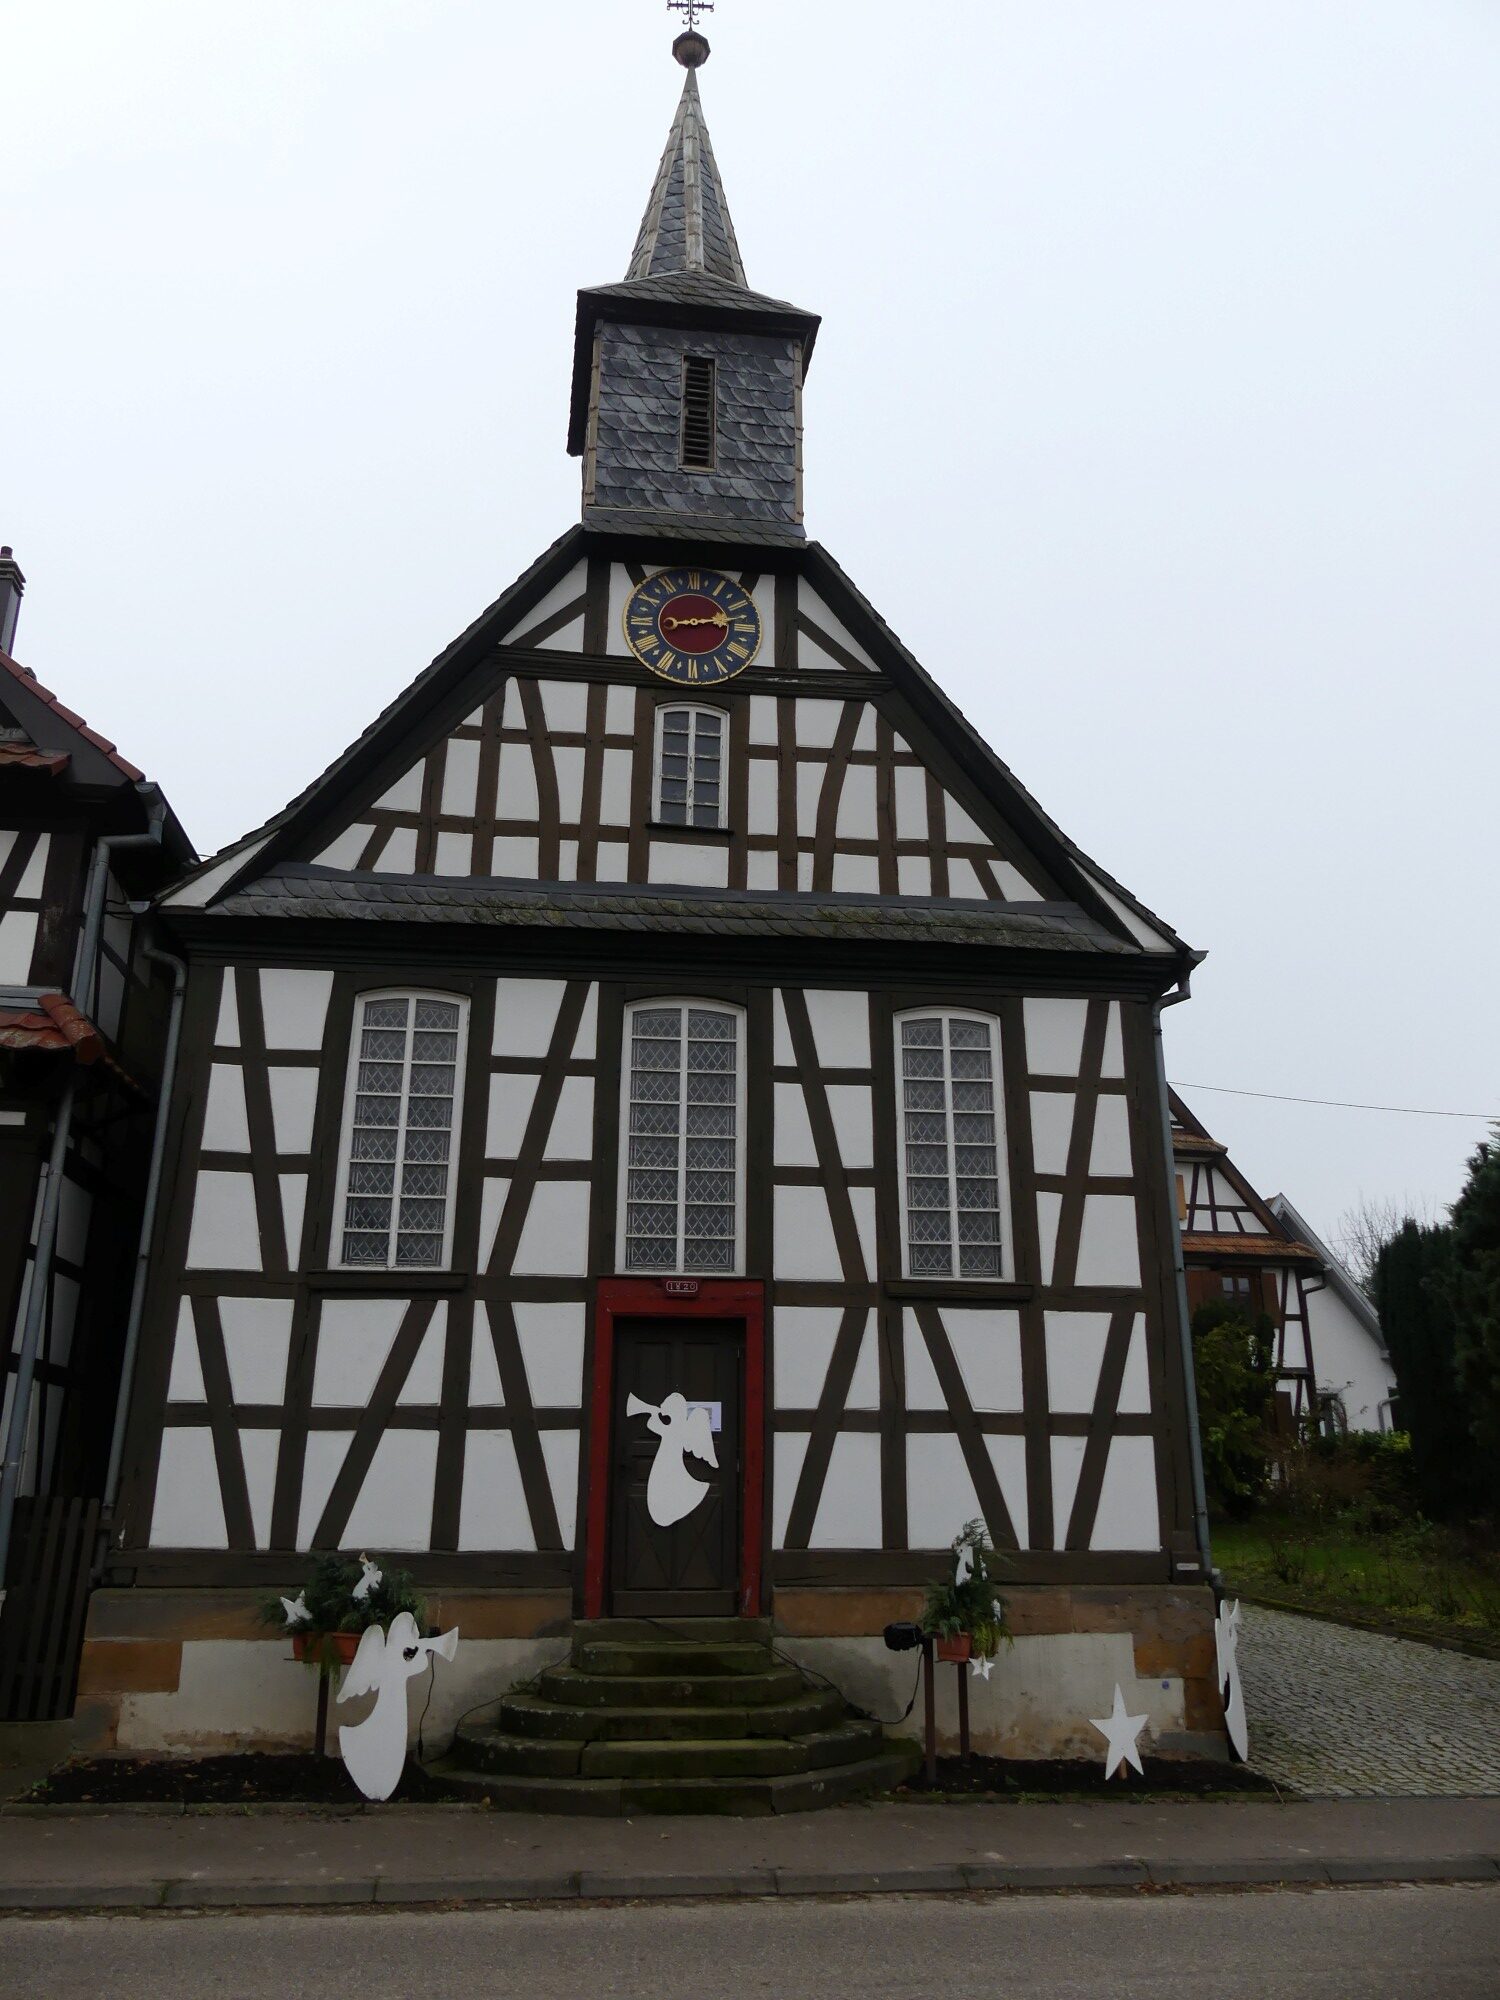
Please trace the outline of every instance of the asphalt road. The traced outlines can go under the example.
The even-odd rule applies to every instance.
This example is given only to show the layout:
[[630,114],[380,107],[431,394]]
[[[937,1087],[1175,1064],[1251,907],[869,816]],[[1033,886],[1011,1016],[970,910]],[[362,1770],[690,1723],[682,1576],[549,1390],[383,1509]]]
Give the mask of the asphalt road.
[[620,2000],[723,2000],[743,1994],[788,2000],[928,2000],[935,1991],[1046,2000],[1205,2000],[1495,2000],[1500,1991],[1500,1888],[1429,1886],[1396,1889],[1110,1897],[1077,1895],[992,1899],[890,1898],[417,1913],[19,1918],[0,1923],[0,1994],[200,2000],[205,1996],[284,2000],[288,1994],[355,1992],[361,2000],[573,2000],[593,1994]]

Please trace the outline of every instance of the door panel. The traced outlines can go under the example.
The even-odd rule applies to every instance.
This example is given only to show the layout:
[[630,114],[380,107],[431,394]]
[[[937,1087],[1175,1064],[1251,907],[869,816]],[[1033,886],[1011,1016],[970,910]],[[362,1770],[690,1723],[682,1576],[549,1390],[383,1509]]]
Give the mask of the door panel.
[[[614,1381],[611,1606],[616,1614],[730,1616],[737,1610],[742,1458],[743,1325],[740,1321],[674,1320],[624,1322],[619,1330]],[[668,1402],[675,1394],[689,1406],[710,1405],[709,1421],[683,1430],[680,1406]],[[657,1473],[657,1511],[674,1496],[680,1517],[665,1524],[651,1517],[652,1471]],[[717,1466],[682,1448],[684,1437],[700,1439],[708,1427]],[[630,1408],[632,1397],[662,1414],[663,1433],[652,1428],[645,1413]],[[701,1498],[692,1499],[692,1486],[702,1487]]]

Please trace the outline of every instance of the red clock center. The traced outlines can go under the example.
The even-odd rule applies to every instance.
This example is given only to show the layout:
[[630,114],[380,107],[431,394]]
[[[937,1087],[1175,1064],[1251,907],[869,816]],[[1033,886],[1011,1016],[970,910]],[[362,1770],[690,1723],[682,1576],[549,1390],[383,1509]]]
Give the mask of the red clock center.
[[667,645],[687,654],[700,655],[717,649],[728,636],[728,617],[723,607],[710,597],[694,593],[682,593],[671,598],[661,607],[657,621],[661,637]]

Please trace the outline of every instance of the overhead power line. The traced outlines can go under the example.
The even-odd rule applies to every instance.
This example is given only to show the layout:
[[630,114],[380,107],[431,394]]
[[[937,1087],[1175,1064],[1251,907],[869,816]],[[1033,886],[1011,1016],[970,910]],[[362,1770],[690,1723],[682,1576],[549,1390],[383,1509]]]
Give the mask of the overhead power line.
[[1179,1090],[1212,1092],[1279,1102],[1419,1116],[1494,1122],[1500,1121],[1500,1111],[1458,1111],[1321,1099],[1195,1083],[1174,1082],[1171,1087]]

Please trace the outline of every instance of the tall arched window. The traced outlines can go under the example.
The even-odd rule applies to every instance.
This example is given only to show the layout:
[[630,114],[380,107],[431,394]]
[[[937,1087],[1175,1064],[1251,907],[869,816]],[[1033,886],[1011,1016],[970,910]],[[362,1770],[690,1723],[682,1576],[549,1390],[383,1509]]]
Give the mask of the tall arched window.
[[358,997],[341,1147],[333,1261],[349,1267],[438,1267],[447,1263],[452,1249],[452,1189],[463,1075],[467,1001],[452,994],[386,991]]
[[909,1277],[1001,1279],[1011,1274],[1010,1232],[1005,1213],[1004,1136],[998,1099],[999,1075],[998,1023],[986,1016],[923,1010],[897,1017],[896,1048],[902,1127],[900,1155],[905,1266]]
[[620,1228],[622,1266],[629,1271],[677,1273],[737,1273],[742,1263],[744,1082],[743,1017],[737,1009],[705,1002],[649,1001],[628,1009],[623,1068]]
[[725,826],[725,788],[727,757],[728,717],[723,711],[711,707],[670,705],[658,708],[653,816],[659,823],[713,829]]

